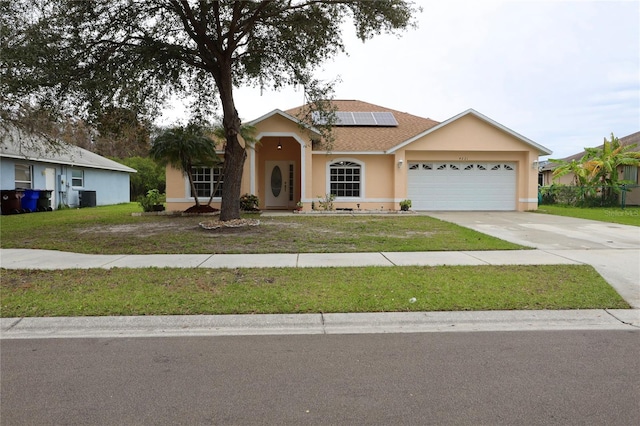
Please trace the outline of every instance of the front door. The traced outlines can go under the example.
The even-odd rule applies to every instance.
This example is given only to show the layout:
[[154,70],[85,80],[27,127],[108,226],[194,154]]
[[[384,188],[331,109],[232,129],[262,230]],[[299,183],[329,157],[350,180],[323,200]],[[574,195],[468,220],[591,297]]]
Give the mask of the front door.
[[266,208],[281,208],[285,209],[292,208],[294,204],[294,163],[289,161],[267,161],[265,164],[265,202]]

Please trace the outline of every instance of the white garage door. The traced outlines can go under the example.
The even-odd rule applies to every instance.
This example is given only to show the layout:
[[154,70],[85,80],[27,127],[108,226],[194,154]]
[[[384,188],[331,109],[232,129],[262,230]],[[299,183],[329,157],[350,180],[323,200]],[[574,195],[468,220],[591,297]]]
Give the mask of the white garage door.
[[412,202],[412,209],[418,210],[516,210],[516,164],[508,162],[408,162],[408,197]]

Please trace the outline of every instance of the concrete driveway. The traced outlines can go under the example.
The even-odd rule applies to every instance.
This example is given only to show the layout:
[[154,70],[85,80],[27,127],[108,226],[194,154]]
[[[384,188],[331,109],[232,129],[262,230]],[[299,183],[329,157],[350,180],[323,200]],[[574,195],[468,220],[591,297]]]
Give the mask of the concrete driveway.
[[428,215],[448,222],[452,222],[504,240],[543,250],[565,250],[570,249],[579,250],[602,249],[640,249],[640,227],[610,223],[560,216],[537,213],[521,212],[436,212]]
[[521,212],[428,212],[429,216],[445,221],[454,223],[504,240],[534,248],[591,265],[635,308],[640,308],[640,227],[537,213]]

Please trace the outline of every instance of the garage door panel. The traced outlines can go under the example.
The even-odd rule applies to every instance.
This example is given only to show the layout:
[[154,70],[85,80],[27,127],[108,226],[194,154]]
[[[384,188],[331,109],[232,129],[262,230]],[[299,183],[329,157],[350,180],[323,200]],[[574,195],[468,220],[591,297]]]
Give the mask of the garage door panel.
[[516,184],[516,168],[515,163],[466,163],[454,162],[446,163],[410,162],[408,173],[408,196],[412,201],[413,208],[417,210],[515,210]]

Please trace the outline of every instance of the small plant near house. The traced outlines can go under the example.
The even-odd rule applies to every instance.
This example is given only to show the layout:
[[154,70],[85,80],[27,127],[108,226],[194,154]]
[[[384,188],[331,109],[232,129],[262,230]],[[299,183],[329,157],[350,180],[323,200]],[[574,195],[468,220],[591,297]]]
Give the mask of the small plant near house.
[[158,189],[149,190],[145,196],[139,196],[138,201],[139,205],[142,207],[144,212],[163,211],[164,209],[165,195],[161,193]]
[[320,210],[329,211],[335,210],[334,209],[334,207],[333,203],[335,199],[335,194],[325,194],[324,198],[321,197],[323,196],[318,196],[319,200],[318,202]]
[[239,200],[240,202],[240,210],[247,212],[255,212],[259,211],[258,204],[259,206],[259,201],[258,197],[252,194],[246,194],[242,195]]
[[407,211],[411,208],[412,204],[411,200],[407,199],[400,201],[399,203],[401,211]]
[[302,210],[304,206],[304,204],[301,200],[296,203],[296,209],[298,210]]
[[311,206],[311,210],[315,211],[316,210],[316,206],[315,201],[312,201]]

